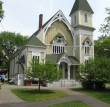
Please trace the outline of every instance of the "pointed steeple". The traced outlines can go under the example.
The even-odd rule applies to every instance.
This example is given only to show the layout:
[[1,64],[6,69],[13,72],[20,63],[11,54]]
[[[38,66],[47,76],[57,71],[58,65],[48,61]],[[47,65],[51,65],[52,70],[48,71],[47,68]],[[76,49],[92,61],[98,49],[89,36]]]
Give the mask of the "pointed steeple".
[[94,13],[89,4],[87,1],[88,0],[76,0],[70,13],[70,16],[75,12],[78,10],[81,10],[92,13],[93,14]]

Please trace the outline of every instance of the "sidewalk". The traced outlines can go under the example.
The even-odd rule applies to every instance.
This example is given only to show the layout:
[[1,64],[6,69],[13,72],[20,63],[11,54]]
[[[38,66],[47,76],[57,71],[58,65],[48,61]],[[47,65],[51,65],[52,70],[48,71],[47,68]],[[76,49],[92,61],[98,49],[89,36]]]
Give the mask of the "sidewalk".
[[[51,100],[46,101],[34,102],[25,102],[20,99],[16,96],[10,92],[10,89],[17,88],[36,88],[36,86],[32,87],[19,86],[13,85],[4,85],[3,84],[2,89],[0,92],[0,107],[44,107],[50,105],[61,103],[69,101],[78,100],[84,102],[90,106],[93,107],[110,107],[110,104],[108,104],[92,97],[79,93],[72,91],[68,90],[67,88],[57,87],[58,88],[54,87],[45,87],[46,89],[59,90],[63,91],[70,94],[70,96],[63,98]],[[43,86],[42,88],[44,88]]]

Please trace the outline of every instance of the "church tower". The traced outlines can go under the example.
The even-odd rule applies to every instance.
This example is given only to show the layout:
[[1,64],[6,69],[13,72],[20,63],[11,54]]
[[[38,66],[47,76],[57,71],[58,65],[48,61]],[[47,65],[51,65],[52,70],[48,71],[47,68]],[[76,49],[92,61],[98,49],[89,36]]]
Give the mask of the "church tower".
[[95,30],[92,25],[92,17],[93,13],[94,13],[89,4],[87,0],[75,0],[75,2],[72,9],[70,13],[71,21],[71,26],[74,28],[75,32],[74,34],[75,38],[75,42],[76,42],[74,47],[75,49],[75,56],[79,59],[80,63],[86,62],[89,58],[94,58],[94,46],[93,35],[93,31]]

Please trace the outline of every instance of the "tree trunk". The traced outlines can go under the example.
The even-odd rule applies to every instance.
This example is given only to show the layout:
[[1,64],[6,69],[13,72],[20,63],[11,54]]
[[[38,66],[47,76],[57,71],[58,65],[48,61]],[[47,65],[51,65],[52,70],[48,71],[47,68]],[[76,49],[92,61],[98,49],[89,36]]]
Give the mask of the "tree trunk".
[[38,90],[40,93],[40,86],[41,80],[39,78],[39,90]]
[[9,78],[10,68],[10,61],[9,59],[8,66],[8,70],[7,68],[8,72],[8,80],[9,82]]

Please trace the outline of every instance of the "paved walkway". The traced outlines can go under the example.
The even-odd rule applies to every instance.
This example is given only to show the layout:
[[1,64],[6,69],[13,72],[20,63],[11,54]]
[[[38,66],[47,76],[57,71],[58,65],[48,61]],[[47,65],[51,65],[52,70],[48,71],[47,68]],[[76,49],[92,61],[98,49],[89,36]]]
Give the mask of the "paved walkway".
[[[105,103],[99,100],[89,96],[83,94],[68,90],[67,88],[57,87],[58,88],[53,87],[49,88],[51,87],[46,87],[46,89],[60,90],[70,94],[70,96],[63,98],[51,100],[46,101],[34,102],[24,102],[24,101],[20,99],[16,96],[10,92],[10,89],[17,88],[37,88],[35,87],[27,87],[23,86],[9,85],[3,85],[1,90],[0,93],[0,107],[44,107],[50,105],[61,103],[69,101],[77,100],[82,101],[91,106],[92,107],[110,107],[110,104]],[[44,88],[43,86],[42,88]]]

